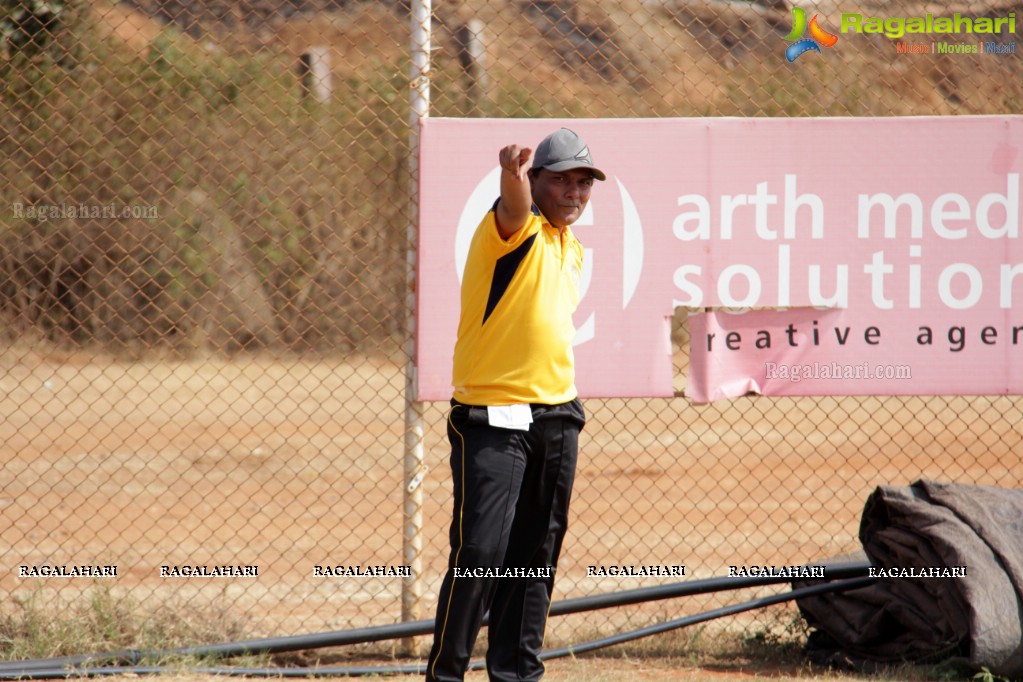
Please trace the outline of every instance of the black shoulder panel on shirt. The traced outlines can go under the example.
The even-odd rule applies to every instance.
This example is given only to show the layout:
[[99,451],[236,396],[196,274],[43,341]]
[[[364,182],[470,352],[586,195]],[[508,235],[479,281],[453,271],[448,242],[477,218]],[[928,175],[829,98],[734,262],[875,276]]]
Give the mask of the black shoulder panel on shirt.
[[521,245],[511,252],[499,258],[495,265],[490,291],[482,323],[485,324],[487,320],[507,290],[517,269],[536,240],[536,233],[525,240]]

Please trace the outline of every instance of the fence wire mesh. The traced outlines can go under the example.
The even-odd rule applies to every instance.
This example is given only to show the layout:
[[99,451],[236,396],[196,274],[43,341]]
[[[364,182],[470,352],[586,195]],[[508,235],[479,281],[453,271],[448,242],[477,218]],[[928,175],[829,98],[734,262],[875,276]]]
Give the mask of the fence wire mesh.
[[[300,0],[134,0],[4,0],[0,7],[0,150],[0,513],[0,591],[8,608],[29,593],[70,604],[102,582],[145,604],[177,603],[198,613],[230,613],[253,635],[289,634],[394,622],[400,617],[402,578],[314,576],[316,565],[401,566],[407,345],[406,258],[409,205],[409,5],[400,1]],[[712,577],[731,564],[794,564],[855,550],[859,511],[873,487],[927,478],[1015,487],[1021,486],[1021,403],[1016,397],[873,397],[778,399],[751,397],[707,405],[673,400],[591,400],[557,598],[657,583],[587,578],[591,564],[686,564],[686,578]],[[877,33],[790,66],[783,57],[792,6],[781,0],[437,1],[433,9],[431,115],[459,117],[896,116],[1018,113],[1023,107],[1023,62],[1017,54],[898,54],[898,39]],[[432,617],[446,554],[451,495],[443,404],[426,405],[421,618]],[[721,595],[604,612],[552,624],[552,639],[571,639],[725,602]],[[926,2],[797,3],[835,26],[840,11],[909,16],[937,10]],[[1023,17],[1023,3],[977,0],[940,7],[947,15]],[[185,565],[258,567],[258,575],[193,580],[162,574]],[[116,566],[116,577],[70,579],[39,575],[38,566]],[[673,326],[677,389],[684,388],[689,346],[683,311]]]

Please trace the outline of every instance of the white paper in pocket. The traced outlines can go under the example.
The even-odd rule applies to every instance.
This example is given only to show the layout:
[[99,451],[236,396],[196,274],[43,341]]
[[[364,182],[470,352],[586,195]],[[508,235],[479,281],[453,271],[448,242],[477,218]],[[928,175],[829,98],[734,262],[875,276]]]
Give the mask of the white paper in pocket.
[[532,416],[530,404],[515,404],[504,406],[488,406],[488,419],[491,426],[508,429],[527,431],[532,423]]

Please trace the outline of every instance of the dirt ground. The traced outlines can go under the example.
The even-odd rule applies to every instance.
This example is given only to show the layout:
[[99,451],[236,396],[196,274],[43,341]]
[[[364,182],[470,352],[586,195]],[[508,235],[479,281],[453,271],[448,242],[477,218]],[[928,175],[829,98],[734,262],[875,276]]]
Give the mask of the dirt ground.
[[[677,659],[617,659],[596,658],[592,659],[572,659],[548,663],[544,681],[549,682],[747,682],[752,679],[770,679],[779,682],[790,682],[815,676],[813,671],[796,668],[746,669],[742,667],[720,666],[706,667],[696,666]],[[161,682],[211,682],[225,679],[221,677],[173,673],[159,676]],[[329,677],[319,678],[326,680],[386,680],[390,682],[421,682],[423,676],[400,675],[384,677],[377,676],[333,678]],[[466,682],[485,682],[487,676],[481,670],[467,673]],[[837,679],[839,675],[815,673],[817,677]],[[134,675],[123,679],[139,680]]]
[[[318,360],[247,356],[234,359],[150,360],[131,363],[73,354],[44,354],[27,347],[0,349],[0,601],[19,593],[51,589],[71,600],[95,583],[89,579],[19,577],[20,566],[79,564],[117,565],[113,586],[140,600],[220,608],[243,618],[253,636],[276,636],[392,623],[400,620],[401,577],[338,578],[313,575],[317,565],[402,566],[404,412],[402,367],[373,357]],[[666,583],[673,579],[587,576],[588,565],[686,565],[686,580],[724,575],[729,565],[788,564],[825,558],[857,548],[858,517],[867,494],[880,484],[905,484],[922,477],[1016,486],[1021,465],[1017,405],[1009,399],[833,399],[776,401],[754,398],[697,407],[685,401],[586,401],[590,419],[582,446],[571,525],[559,571],[558,599]],[[425,463],[419,618],[432,618],[440,576],[445,566],[450,487],[442,405],[430,405],[423,416]],[[660,602],[552,620],[550,638],[577,641],[753,597],[749,592]],[[161,578],[162,565],[258,565],[256,578]],[[754,617],[729,620],[737,627],[760,627]]]

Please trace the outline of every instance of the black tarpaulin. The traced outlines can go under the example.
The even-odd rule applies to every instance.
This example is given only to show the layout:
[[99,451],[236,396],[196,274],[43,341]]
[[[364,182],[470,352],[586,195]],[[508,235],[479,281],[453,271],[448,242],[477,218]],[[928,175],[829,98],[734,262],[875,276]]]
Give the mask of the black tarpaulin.
[[[1008,677],[1023,677],[1023,490],[922,481],[907,487],[878,487],[866,501],[858,536],[877,577],[876,584],[850,592],[824,595],[797,601],[800,609],[813,631],[806,648],[814,660],[891,663],[963,659],[965,663]],[[796,586],[809,585],[816,581],[800,581]]]

